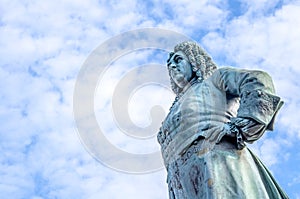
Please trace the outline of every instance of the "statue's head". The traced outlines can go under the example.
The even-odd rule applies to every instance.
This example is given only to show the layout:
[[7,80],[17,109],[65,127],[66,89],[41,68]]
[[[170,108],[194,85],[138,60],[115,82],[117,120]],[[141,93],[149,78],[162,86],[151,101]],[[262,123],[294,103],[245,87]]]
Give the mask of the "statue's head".
[[177,95],[182,91],[183,87],[192,81],[196,81],[200,82],[208,78],[216,69],[216,65],[208,54],[195,42],[190,41],[186,41],[176,45],[174,48],[174,52],[171,52],[167,61],[168,68],[171,81],[172,91]]

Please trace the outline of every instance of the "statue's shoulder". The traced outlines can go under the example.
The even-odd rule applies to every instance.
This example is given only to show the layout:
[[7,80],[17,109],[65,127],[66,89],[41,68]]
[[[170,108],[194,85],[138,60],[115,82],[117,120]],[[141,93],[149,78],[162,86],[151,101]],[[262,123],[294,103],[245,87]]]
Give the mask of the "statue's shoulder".
[[227,73],[245,73],[262,74],[267,75],[269,74],[265,71],[258,69],[251,69],[245,68],[229,67],[221,67],[217,69],[213,72],[216,73],[222,73],[220,74]]
[[216,69],[213,74],[218,74],[229,73],[242,71],[245,69],[230,67],[221,67],[217,69]]
[[219,77],[225,74],[233,73],[239,71],[239,69],[231,67],[221,67],[217,69],[212,73],[211,77]]
[[241,68],[227,67],[223,67],[215,70],[211,76],[211,80],[212,79],[215,81],[219,81],[220,79],[227,80],[231,80],[245,78],[247,77],[250,78],[254,77],[261,80],[268,81],[272,82],[272,79],[268,73],[264,71],[257,69],[249,69]]
[[223,75],[224,76],[226,74],[235,73],[233,72],[237,70],[236,69],[231,67],[223,67],[216,69],[212,74],[207,80],[207,82],[219,82]]

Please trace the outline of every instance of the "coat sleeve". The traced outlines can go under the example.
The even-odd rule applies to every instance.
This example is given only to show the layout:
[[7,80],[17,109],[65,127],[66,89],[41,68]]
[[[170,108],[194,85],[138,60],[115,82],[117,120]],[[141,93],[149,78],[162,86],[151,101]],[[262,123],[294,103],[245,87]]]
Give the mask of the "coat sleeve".
[[[240,98],[240,105],[237,114],[237,118],[246,118],[254,121],[259,124],[256,128],[248,129],[244,134],[246,137],[246,141],[252,141],[258,139],[261,135],[263,131],[268,130],[273,130],[274,121],[276,114],[283,104],[280,97],[276,96],[275,93],[273,82],[270,76],[265,72],[257,70],[249,70],[229,68],[223,68],[217,70],[211,77],[213,82],[216,87],[223,91],[228,95],[232,95]],[[257,129],[255,133],[255,129]],[[260,133],[256,132],[259,131]]]

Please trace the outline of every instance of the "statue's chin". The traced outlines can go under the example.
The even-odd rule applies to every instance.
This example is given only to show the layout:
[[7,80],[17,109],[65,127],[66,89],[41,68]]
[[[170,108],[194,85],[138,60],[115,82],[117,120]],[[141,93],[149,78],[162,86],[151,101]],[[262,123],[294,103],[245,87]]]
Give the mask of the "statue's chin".
[[184,81],[177,84],[177,85],[180,89],[184,89],[188,84],[188,82],[186,81]]

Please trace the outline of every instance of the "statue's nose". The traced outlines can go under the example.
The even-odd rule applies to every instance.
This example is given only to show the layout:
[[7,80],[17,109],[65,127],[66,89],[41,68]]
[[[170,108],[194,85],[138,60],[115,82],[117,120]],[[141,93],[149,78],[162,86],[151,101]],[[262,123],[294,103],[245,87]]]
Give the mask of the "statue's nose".
[[175,63],[171,63],[170,68],[174,69],[178,68],[177,67]]

